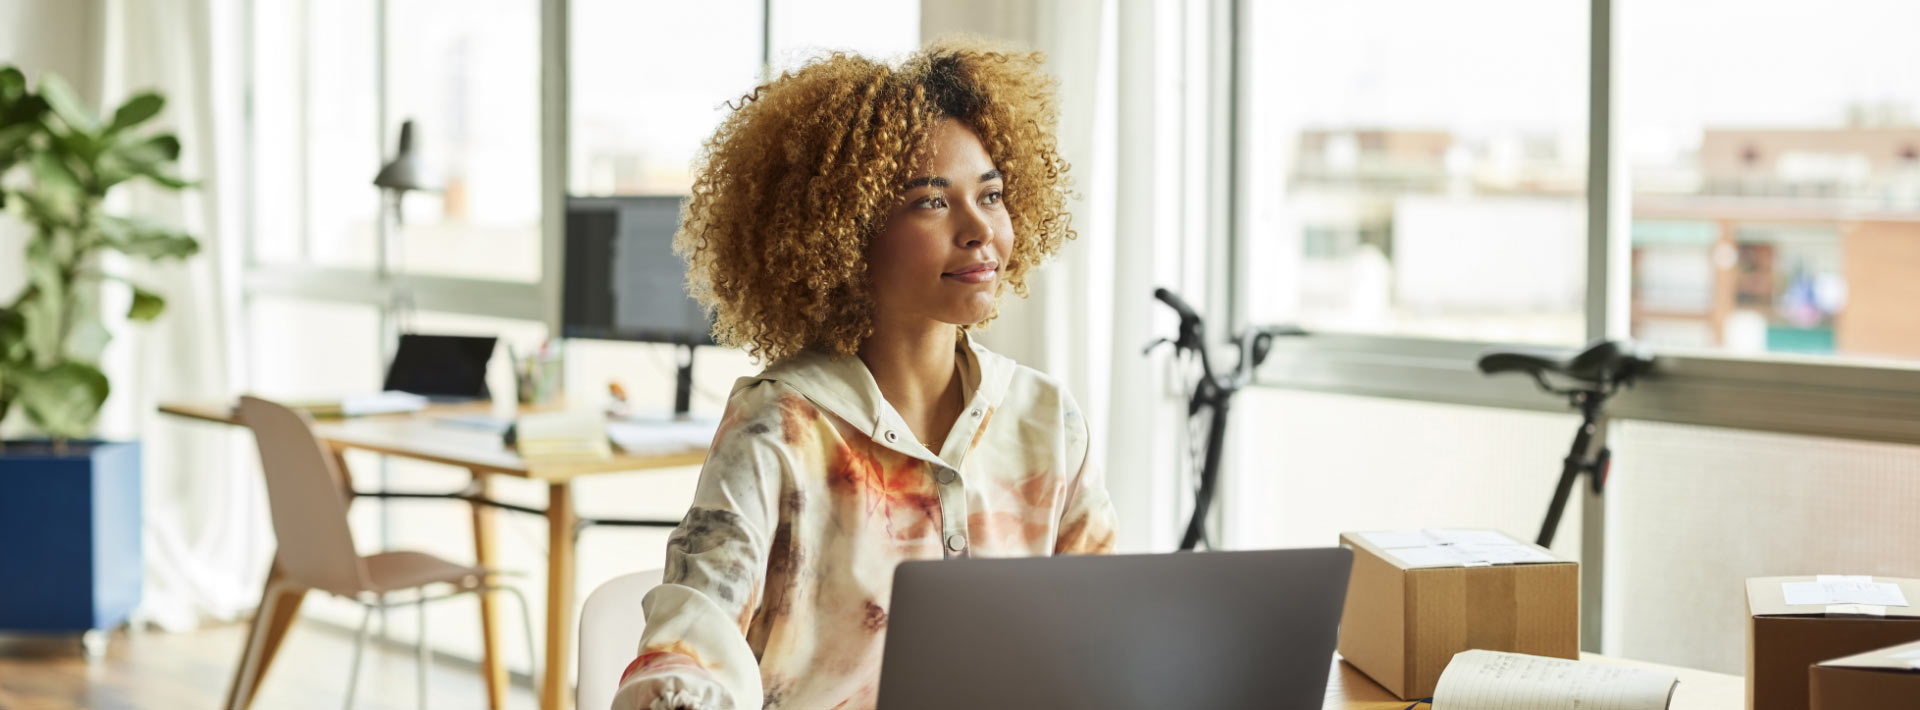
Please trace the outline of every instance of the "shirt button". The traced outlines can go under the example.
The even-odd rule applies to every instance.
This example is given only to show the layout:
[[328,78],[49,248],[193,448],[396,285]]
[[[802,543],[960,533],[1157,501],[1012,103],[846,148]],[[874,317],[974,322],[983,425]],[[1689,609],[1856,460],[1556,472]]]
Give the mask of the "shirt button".
[[892,430],[884,431],[884,437],[888,443],[897,443],[898,437],[897,433]]
[[970,416],[975,417],[980,417],[982,413],[981,409],[976,408],[970,411]]
[[950,469],[941,469],[937,475],[937,481],[942,485],[947,485],[953,483],[956,477],[956,473]]
[[963,551],[966,547],[967,542],[965,536],[957,533],[947,536],[946,543],[949,549],[955,552]]

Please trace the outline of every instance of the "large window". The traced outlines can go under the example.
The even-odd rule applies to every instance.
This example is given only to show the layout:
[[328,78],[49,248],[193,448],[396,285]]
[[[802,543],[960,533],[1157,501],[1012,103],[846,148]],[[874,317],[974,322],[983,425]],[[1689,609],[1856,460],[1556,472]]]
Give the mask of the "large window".
[[1906,29],[1920,25],[1920,5],[1894,0],[1747,3],[1730,0],[1691,0],[1632,9],[1622,18],[1624,136],[1632,178],[1632,332],[1637,338],[1663,347],[1718,350],[1736,354],[1786,353],[1920,359],[1920,226],[1920,73]]
[[632,2],[628,0],[580,0],[573,3],[570,54],[571,141],[568,191],[581,195],[648,194],[683,194],[692,183],[690,168],[701,143],[725,115],[726,103],[748,92],[761,77],[764,22],[761,0],[716,0],[709,2]]
[[1257,322],[1294,321],[1315,329],[1456,339],[1575,343],[1584,338],[1587,23],[1585,3],[1535,0],[1472,0],[1438,3],[1409,0],[1361,0],[1350,2],[1250,2],[1243,4],[1250,42],[1243,52],[1246,154],[1251,160],[1241,198],[1252,202],[1245,247],[1251,273],[1248,316]]
[[387,114],[392,122],[413,119],[423,163],[437,191],[408,193],[399,225],[392,232],[399,267],[410,273],[534,282],[540,279],[539,2],[535,0],[387,0]]
[[1439,4],[1386,0],[1339,3],[1241,1],[1237,49],[1240,169],[1236,311],[1242,322],[1299,322],[1318,336],[1286,344],[1261,377],[1271,384],[1363,394],[1537,409],[1559,409],[1521,378],[1482,378],[1471,364],[1488,343],[1579,345],[1593,338],[1635,338],[1663,359],[1658,384],[1635,389],[1617,403],[1616,414],[1662,421],[1911,442],[1920,438],[1887,422],[1920,417],[1920,285],[1920,120],[1920,74],[1899,31],[1920,21],[1920,6],[1891,0],[1754,3],[1696,0],[1651,4],[1598,0],[1476,0]]

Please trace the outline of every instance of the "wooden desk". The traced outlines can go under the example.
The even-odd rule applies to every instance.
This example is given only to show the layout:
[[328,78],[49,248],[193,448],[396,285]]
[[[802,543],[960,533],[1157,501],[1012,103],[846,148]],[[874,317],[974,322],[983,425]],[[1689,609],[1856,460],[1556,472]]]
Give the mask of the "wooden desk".
[[[352,485],[343,452],[357,450],[466,468],[472,473],[474,489],[485,496],[490,473],[539,480],[548,484],[549,502],[545,512],[550,536],[547,577],[546,641],[540,697],[542,710],[566,710],[573,700],[569,682],[574,629],[575,533],[580,522],[574,508],[569,481],[583,475],[697,465],[705,460],[706,450],[654,456],[617,455],[602,459],[528,460],[502,445],[496,433],[440,423],[436,419],[454,414],[485,414],[490,410],[478,405],[432,406],[421,413],[317,420],[313,430],[333,451],[341,471]],[[263,677],[297,611],[304,592],[283,598],[267,628],[254,685]],[[496,549],[495,509],[475,503],[472,508],[477,565],[492,568]],[[240,426],[231,405],[215,403],[165,403],[158,408],[163,413],[192,420]],[[507,676],[503,661],[489,652],[482,661],[492,709],[505,708]],[[496,601],[491,594],[481,594],[482,631],[488,648],[497,648],[501,633]],[[242,691],[237,672],[227,705]],[[277,563],[269,574],[269,584],[280,575]],[[254,688],[246,688],[245,696],[251,700]]]
[[[1680,681],[1670,706],[1671,710],[1745,710],[1745,686],[1743,677],[1705,671],[1613,658],[1592,654],[1582,654],[1582,660],[1663,670],[1675,673]],[[1336,658],[1328,685],[1324,710],[1405,710],[1411,701],[1398,699],[1354,667]],[[1421,705],[1418,710],[1427,710],[1431,706]]]

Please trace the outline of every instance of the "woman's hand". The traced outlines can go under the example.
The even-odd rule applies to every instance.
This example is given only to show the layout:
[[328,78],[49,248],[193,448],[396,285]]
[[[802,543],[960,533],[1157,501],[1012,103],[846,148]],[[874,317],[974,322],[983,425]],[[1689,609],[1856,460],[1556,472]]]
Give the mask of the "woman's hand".
[[735,710],[735,704],[725,689],[703,669],[690,663],[683,669],[649,669],[626,680],[614,697],[610,710]]

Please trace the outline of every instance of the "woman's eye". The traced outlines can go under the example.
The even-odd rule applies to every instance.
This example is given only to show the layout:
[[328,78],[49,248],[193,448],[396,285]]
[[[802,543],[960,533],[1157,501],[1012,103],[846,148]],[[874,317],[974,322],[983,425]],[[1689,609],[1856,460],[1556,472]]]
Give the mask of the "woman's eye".
[[913,206],[918,208],[933,209],[945,208],[947,205],[943,197],[934,195],[930,195],[919,200],[913,203]]
[[1002,202],[1003,198],[1003,193],[998,190],[992,190],[983,197],[983,202],[990,205],[998,204]]

